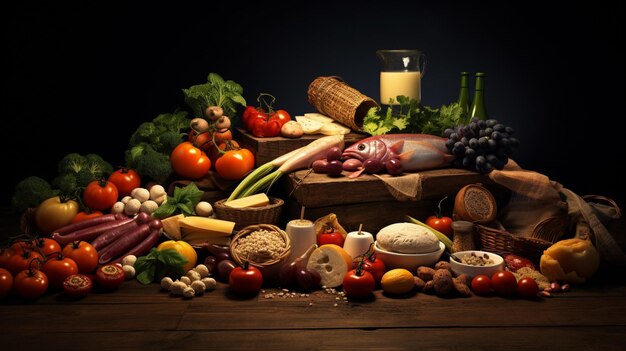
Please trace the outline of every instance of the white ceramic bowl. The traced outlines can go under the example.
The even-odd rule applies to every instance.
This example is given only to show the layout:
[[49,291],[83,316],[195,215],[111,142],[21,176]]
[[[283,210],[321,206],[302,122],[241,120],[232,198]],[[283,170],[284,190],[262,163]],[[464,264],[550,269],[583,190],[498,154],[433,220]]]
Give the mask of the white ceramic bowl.
[[455,259],[450,258],[450,265],[452,270],[455,275],[465,274],[469,277],[472,278],[477,275],[486,275],[490,277],[496,272],[504,269],[504,261],[502,257],[494,253],[475,250],[468,251],[455,252],[454,255],[460,259],[467,255],[468,256],[474,253],[478,256],[481,256],[486,253],[494,262],[493,264],[484,266],[478,266],[470,265],[456,261]]
[[438,250],[428,253],[414,254],[400,253],[388,251],[383,249],[378,246],[376,241],[374,247],[378,258],[379,258],[385,263],[386,269],[404,268],[415,274],[418,267],[421,266],[432,266],[439,260],[445,249],[445,245],[440,242]]

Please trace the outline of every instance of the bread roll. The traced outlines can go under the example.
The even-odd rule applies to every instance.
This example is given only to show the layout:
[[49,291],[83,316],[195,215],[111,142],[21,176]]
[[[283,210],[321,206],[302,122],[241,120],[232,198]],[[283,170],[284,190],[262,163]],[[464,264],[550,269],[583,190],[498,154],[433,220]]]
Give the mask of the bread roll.
[[377,243],[379,247],[385,250],[395,252],[412,254],[427,253],[435,251],[439,249],[439,241],[433,232],[424,227],[411,223],[395,223],[381,229],[376,236]]

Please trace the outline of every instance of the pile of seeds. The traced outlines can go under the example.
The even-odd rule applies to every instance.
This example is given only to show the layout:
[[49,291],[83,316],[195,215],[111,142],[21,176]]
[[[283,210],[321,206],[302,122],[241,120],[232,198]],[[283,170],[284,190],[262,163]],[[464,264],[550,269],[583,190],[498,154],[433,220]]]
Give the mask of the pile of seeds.
[[279,233],[274,231],[270,231],[262,229],[251,233],[238,239],[237,251],[239,255],[249,261],[257,263],[262,263],[276,259],[285,251],[286,245],[285,241]]

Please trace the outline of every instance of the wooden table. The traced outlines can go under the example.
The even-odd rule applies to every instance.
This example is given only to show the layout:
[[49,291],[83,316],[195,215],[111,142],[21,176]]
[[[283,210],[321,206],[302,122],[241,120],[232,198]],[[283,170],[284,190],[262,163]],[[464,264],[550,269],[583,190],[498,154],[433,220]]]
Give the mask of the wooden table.
[[[0,303],[0,335],[3,341],[2,350],[26,350],[37,349],[56,350],[129,349],[282,350],[418,350],[426,349],[451,350],[491,349],[542,350],[576,349],[593,350],[624,350],[626,330],[626,284],[623,271],[613,271],[605,267],[591,282],[549,299],[529,300],[497,297],[441,298],[420,293],[399,297],[385,296],[379,289],[372,300],[345,302],[339,295],[318,291],[306,296],[265,298],[264,294],[246,299],[231,296],[225,284],[219,284],[216,290],[190,300],[169,296],[155,284],[144,286],[133,280],[125,283],[119,290],[111,292],[96,292],[81,300],[68,300],[59,293],[50,293],[35,302],[24,302],[12,297]],[[4,236],[15,231],[17,219],[4,217],[0,227]],[[281,291],[268,288],[267,293]]]

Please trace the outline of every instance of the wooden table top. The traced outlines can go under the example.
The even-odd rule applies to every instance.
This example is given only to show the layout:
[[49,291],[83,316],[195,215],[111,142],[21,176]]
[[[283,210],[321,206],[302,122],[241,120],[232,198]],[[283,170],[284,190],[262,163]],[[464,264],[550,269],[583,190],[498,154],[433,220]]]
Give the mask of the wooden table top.
[[[626,330],[626,284],[623,272],[605,268],[588,284],[573,287],[572,291],[534,300],[496,297],[442,298],[421,293],[398,297],[387,296],[379,290],[375,292],[375,298],[367,301],[344,301],[341,296],[320,290],[305,296],[266,298],[264,294],[245,299],[230,295],[227,285],[219,283],[216,290],[188,300],[162,292],[157,284],[145,286],[134,280],[125,282],[118,290],[111,292],[98,291],[81,300],[69,300],[60,293],[49,293],[37,301],[25,302],[13,297],[0,302],[0,335],[3,341],[3,350],[60,349],[64,350],[121,349],[137,350],[141,349],[272,350],[408,350],[435,349],[440,350],[505,349],[526,350],[545,349],[624,350]],[[5,221],[0,224],[3,233],[10,232]],[[267,289],[265,294],[282,292],[276,289]]]

